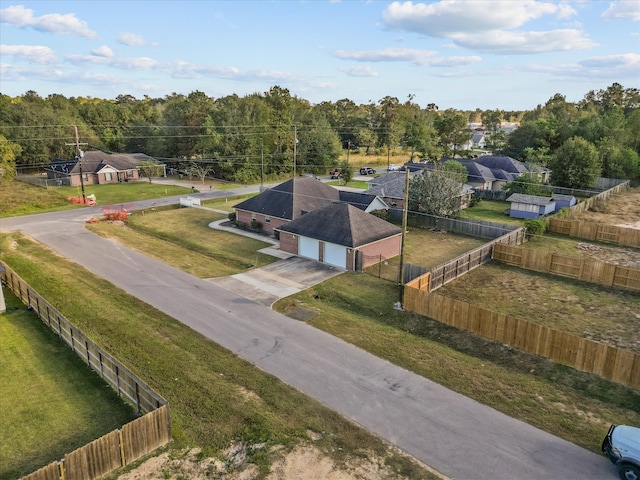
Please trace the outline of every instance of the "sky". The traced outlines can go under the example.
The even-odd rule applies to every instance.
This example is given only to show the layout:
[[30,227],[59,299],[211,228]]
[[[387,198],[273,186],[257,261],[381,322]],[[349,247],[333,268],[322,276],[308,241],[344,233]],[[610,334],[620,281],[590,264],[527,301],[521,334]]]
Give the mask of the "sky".
[[268,92],[273,85],[288,89],[290,94],[313,104],[348,99],[358,104],[375,103],[388,96],[412,101],[424,107],[434,103],[439,109],[532,110],[559,93],[571,102],[579,101],[588,93],[619,83],[626,88],[640,88],[640,0],[452,0],[426,1],[298,0],[276,1],[147,0],[23,1],[0,0],[0,93],[16,97],[32,89],[44,98],[51,94],[112,99],[120,95],[157,98],[200,91],[213,98]]

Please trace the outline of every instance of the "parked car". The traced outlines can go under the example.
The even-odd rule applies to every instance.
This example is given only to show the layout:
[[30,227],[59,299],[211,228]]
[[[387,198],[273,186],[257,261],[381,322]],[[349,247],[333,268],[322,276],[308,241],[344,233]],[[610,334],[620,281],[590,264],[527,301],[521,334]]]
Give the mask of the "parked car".
[[337,168],[331,172],[330,173],[330,178],[333,179],[338,179],[342,176],[341,169]]
[[389,165],[388,166],[388,171],[397,171],[401,169],[401,166],[396,164],[391,164]]
[[375,169],[372,168],[372,167],[364,166],[366,167],[361,167],[359,173],[361,174],[359,175],[364,175],[375,174]]
[[622,480],[640,480],[640,428],[624,425],[611,425],[607,434],[602,443],[602,451],[616,467],[618,474]]

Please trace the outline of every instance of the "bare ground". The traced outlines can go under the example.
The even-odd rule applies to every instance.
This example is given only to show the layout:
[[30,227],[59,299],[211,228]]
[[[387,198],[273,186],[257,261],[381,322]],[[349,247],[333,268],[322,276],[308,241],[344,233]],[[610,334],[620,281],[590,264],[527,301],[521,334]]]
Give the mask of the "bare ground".
[[[118,477],[119,480],[164,480],[168,478],[181,478],[193,480],[208,480],[212,478],[228,480],[253,480],[259,478],[259,470],[254,464],[245,464],[242,445],[236,445],[224,452],[226,459],[202,458],[200,449],[187,449],[175,452],[166,452],[148,459],[134,469]],[[312,445],[300,445],[291,452],[282,456],[272,464],[270,472],[265,478],[269,480],[396,480],[402,479],[384,464],[383,458],[370,460],[363,458],[352,459],[343,466],[337,466],[331,458],[323,454],[321,450]],[[432,474],[432,479],[445,479],[445,477],[425,467]]]
[[623,227],[640,229],[640,187],[633,187],[622,193],[609,197],[606,201],[600,202],[593,206],[591,210],[573,215],[572,218],[619,226]]

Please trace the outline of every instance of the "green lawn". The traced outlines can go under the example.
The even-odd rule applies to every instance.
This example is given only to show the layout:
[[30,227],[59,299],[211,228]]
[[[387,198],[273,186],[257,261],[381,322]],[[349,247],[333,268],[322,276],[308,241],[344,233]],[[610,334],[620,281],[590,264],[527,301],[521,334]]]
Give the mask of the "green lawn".
[[[350,458],[379,459],[396,473],[395,478],[418,479],[436,479],[414,461],[389,449],[382,441],[321,404],[262,371],[165,314],[127,294],[106,281],[19,234],[0,235],[0,258],[8,264],[90,338],[131,370],[169,402],[174,442],[170,448],[200,447],[204,450],[200,458],[214,455],[220,459],[222,450],[241,440],[248,447],[248,461],[257,464],[265,475],[272,459],[301,443],[310,442],[310,435],[317,439],[312,442],[339,465]],[[29,431],[24,436],[42,437],[42,442],[55,446],[59,435],[48,435],[35,411],[31,417],[24,418],[12,428]],[[12,461],[27,472],[62,456],[58,451],[48,456],[52,448],[40,446],[41,457],[37,461],[21,455],[20,451],[12,451]],[[51,407],[73,423],[72,413],[62,410],[61,398]],[[33,354],[33,346],[29,343],[15,347],[27,356]],[[21,391],[23,383],[17,383],[9,390],[3,385],[3,392]],[[74,427],[67,427],[66,436],[74,436]],[[8,409],[16,409],[17,402],[11,400]],[[64,369],[56,375],[63,378],[68,369]],[[36,369],[31,375],[41,375]],[[51,357],[43,355],[50,364]]]
[[3,439],[0,443],[0,478],[18,478],[115,429],[136,418],[133,408],[127,404],[63,342],[30,311],[5,287],[4,293],[8,311],[0,317],[0,381],[2,386],[0,390],[0,429]]
[[524,221],[521,219],[512,218],[504,213],[511,205],[507,202],[488,200],[483,199],[476,205],[472,207],[461,210],[461,217],[474,220],[481,220],[504,224],[511,224],[520,226],[524,226]]

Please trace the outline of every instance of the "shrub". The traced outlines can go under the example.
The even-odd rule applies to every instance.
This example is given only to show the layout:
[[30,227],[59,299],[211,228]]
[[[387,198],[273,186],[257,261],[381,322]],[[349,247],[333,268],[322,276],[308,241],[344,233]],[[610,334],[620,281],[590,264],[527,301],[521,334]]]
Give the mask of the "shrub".
[[232,212],[228,214],[228,218],[230,221],[235,223],[236,221],[236,212]]
[[255,230],[261,230],[262,228],[262,223],[256,220],[252,220],[251,223],[251,228]]
[[541,219],[533,219],[525,220],[524,225],[526,232],[527,238],[534,236],[542,236],[547,229],[547,225],[548,223],[547,219],[539,218]]

